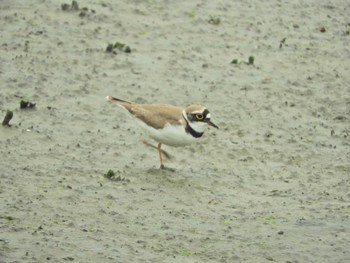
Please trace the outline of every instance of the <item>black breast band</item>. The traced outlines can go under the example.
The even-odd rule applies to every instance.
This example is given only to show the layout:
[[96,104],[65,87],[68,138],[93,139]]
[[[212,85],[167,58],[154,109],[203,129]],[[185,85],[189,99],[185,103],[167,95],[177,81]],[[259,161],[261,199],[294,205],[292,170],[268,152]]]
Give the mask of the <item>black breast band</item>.
[[186,132],[191,134],[192,136],[196,138],[200,138],[204,133],[205,132],[198,132],[193,129],[189,124],[187,120],[186,121],[186,125],[185,130]]

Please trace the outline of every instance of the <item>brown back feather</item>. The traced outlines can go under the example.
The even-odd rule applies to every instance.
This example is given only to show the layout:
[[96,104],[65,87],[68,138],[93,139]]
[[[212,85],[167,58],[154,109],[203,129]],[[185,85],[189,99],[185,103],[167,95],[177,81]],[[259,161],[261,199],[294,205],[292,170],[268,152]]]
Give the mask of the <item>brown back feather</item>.
[[109,100],[116,103],[124,108],[136,117],[145,123],[157,129],[163,128],[166,123],[174,125],[183,125],[185,122],[182,116],[182,108],[176,106],[164,104],[140,104],[120,99],[112,97],[108,97],[108,101]]

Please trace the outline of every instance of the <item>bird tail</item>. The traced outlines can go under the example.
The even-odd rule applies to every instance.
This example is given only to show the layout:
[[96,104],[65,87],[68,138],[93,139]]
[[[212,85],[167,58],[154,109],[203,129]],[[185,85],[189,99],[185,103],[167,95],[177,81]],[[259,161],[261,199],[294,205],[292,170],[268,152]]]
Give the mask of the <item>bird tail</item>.
[[123,103],[132,104],[132,102],[125,100],[119,99],[111,96],[107,96],[106,99],[109,101],[116,103]]

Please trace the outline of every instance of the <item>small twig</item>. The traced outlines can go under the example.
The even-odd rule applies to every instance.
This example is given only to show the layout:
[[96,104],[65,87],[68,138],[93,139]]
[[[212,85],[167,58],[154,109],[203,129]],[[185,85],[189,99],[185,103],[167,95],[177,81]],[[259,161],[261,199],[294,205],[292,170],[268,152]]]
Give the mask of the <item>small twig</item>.
[[285,43],[286,39],[287,38],[283,38],[280,42],[280,44],[279,48],[282,48]]
[[4,119],[2,123],[3,126],[12,126],[9,124],[10,120],[13,118],[13,112],[8,110]]
[[253,65],[254,63],[254,56],[249,56],[248,63],[249,65]]

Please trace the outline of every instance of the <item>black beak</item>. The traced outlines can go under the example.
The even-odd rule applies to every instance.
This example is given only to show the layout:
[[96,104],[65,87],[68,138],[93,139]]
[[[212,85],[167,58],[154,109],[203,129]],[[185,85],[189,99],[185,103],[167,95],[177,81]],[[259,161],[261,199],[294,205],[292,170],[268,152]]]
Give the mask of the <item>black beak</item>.
[[209,120],[208,122],[207,120],[207,124],[218,129],[219,129],[219,127]]

